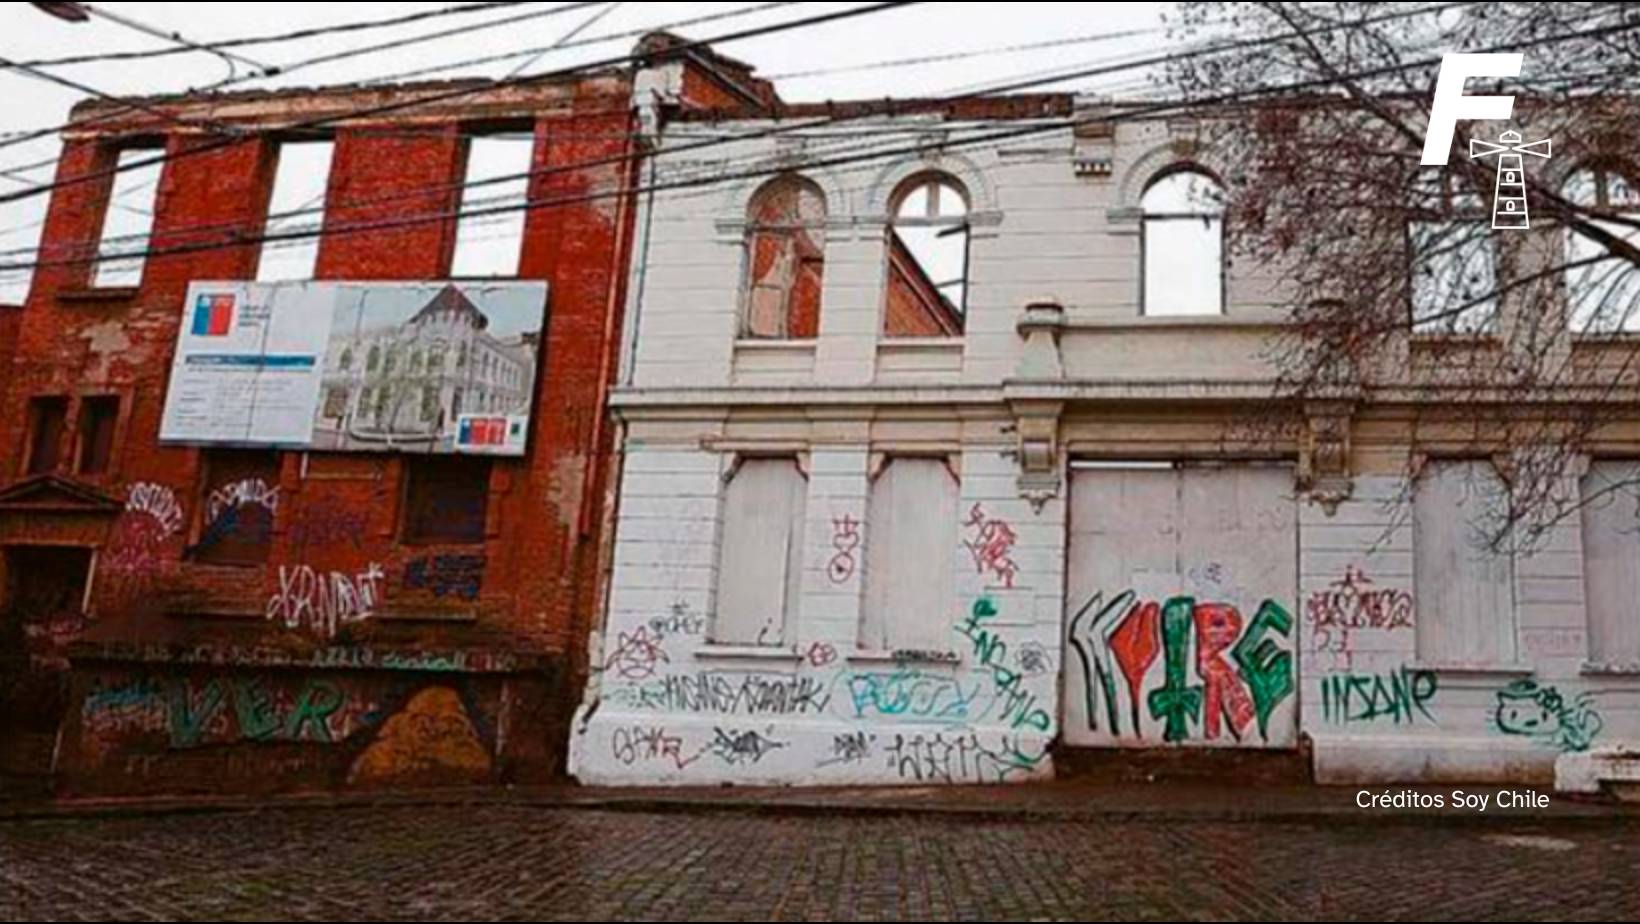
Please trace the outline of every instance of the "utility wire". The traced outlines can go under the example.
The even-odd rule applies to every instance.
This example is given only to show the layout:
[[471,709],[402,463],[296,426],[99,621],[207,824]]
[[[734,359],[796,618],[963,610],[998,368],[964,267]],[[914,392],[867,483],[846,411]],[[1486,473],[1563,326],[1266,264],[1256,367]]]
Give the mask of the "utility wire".
[[[189,92],[196,94],[219,92],[250,81],[273,76],[287,76],[292,73],[321,65],[470,33],[515,24],[522,21],[547,18],[599,5],[595,0],[560,5],[546,10],[534,11],[520,15],[407,38],[320,55],[277,67],[265,73],[232,76]],[[133,107],[100,114],[88,119],[80,119],[15,134],[0,140],[1,149],[63,132],[117,119],[137,109]],[[51,163],[48,160],[9,168],[13,170],[28,170]],[[23,61],[19,66],[36,67]]]
[[[523,2],[483,2],[448,6],[438,9],[382,19],[355,21],[332,26],[316,27],[274,34],[198,43],[198,50],[212,51],[268,44],[277,44],[354,32],[390,28],[431,19],[485,12],[496,9],[529,5]],[[36,67],[48,68],[96,63],[152,59],[189,53],[195,49],[179,47],[83,55],[25,61],[21,63]]]
[[[640,55],[625,54],[601,59],[585,64],[553,69],[515,78],[447,89],[408,99],[379,104],[267,128],[271,132],[293,132],[322,127],[348,120],[381,115],[513,87],[528,86],[582,73],[604,71],[639,62]],[[916,5],[916,0],[894,0],[777,23],[748,28],[700,40],[687,41],[667,50],[671,53],[700,49],[852,19]],[[71,177],[28,189],[0,194],[0,205],[36,197],[63,188],[100,180],[120,172],[212,152],[234,142],[216,141]]]
[[[876,150],[797,163],[779,162],[766,167],[727,173],[716,167],[684,179],[588,193],[485,209],[444,211],[369,221],[308,232],[248,236],[226,244],[201,242],[120,255],[126,259],[208,251],[272,241],[376,232],[451,220],[567,206],[613,198],[706,187],[726,182],[774,176],[792,172],[863,163],[920,154],[931,149],[946,150],[996,146],[1009,141],[1088,126],[1151,119],[1174,112],[1198,112],[1207,107],[1221,106],[1338,86],[1343,81],[1355,81],[1432,68],[1441,62],[1440,55],[1371,69],[1248,90],[1239,90],[1188,100],[1173,100],[1080,119],[1058,119],[1000,131],[931,143],[921,141],[894,149]],[[1640,21],[1515,41],[1481,50],[1488,51],[1511,51],[1576,39],[1617,35],[1640,30]],[[21,264],[0,264],[0,271],[87,263],[86,257]]]
[[[1158,63],[1242,51],[1292,40],[1296,33],[1284,33],[1280,35],[1202,45],[1189,52],[1149,55],[1072,70],[1056,69],[1039,76],[985,83],[949,96],[899,102],[886,101],[880,105],[805,121],[777,122],[760,129],[688,143],[663,150],[661,155],[670,156],[769,137],[825,128],[845,122],[901,116],[937,111],[955,103],[984,96],[1014,93],[1038,87],[1150,67]],[[460,188],[469,189],[567,172],[621,164],[631,159],[630,155],[621,155],[488,178],[471,184],[456,182],[347,203],[351,207],[409,200]],[[1315,34],[1440,12],[1451,7],[1470,6],[1474,3],[1446,3],[1381,14],[1310,30]],[[220,224],[175,230],[180,231],[226,230],[237,225]],[[281,220],[296,217],[299,213],[291,212],[269,217]],[[309,211],[322,213],[322,208]]]

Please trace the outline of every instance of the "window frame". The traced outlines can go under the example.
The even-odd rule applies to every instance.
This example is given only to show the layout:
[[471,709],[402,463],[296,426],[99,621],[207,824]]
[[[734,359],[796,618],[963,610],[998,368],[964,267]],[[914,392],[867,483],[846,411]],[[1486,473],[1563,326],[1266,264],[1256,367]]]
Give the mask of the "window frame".
[[[489,539],[492,514],[492,487],[497,470],[496,460],[487,456],[439,454],[419,454],[400,457],[402,469],[399,524],[396,532],[401,545],[418,547],[443,546],[481,546]],[[464,477],[456,471],[446,472],[431,480],[436,485],[457,483],[476,485],[481,488],[482,512],[475,520],[477,527],[466,531],[423,531],[422,517],[435,521],[442,519],[432,513],[418,512],[417,492],[431,473],[424,470],[446,465],[452,470],[467,467],[474,469]]]
[[[1209,181],[1223,194],[1224,184],[1215,172],[1194,161],[1172,165],[1152,175],[1141,191],[1139,197],[1139,313],[1140,318],[1189,319],[1227,317],[1230,312],[1229,285],[1229,261],[1227,229],[1227,209],[1221,207],[1217,213],[1199,212],[1151,212],[1145,208],[1144,199],[1156,186],[1177,176],[1194,174]],[[1216,312],[1205,312],[1156,314],[1151,311],[1148,280],[1149,272],[1151,223],[1162,221],[1216,221],[1218,225],[1218,303]]]
[[[782,173],[759,185],[747,201],[742,236],[742,269],[735,339],[763,343],[812,343],[819,338],[820,319],[824,312],[826,270],[831,203],[820,184],[803,173],[793,171]],[[767,336],[754,333],[751,326],[754,296],[760,287],[755,278],[758,240],[763,233],[794,237],[806,232],[818,253],[818,259],[799,257],[800,265],[804,262],[819,265],[819,290],[815,307],[815,333],[809,336],[794,336],[791,329],[793,308],[791,300],[796,285],[786,291],[781,332],[778,336]],[[779,193],[783,183],[797,186],[797,220],[790,223],[770,223],[758,219],[762,204],[768,198]],[[801,217],[802,197],[805,191],[814,195],[821,209],[820,219],[805,222]]]
[[[163,138],[131,137],[108,143],[104,146],[102,158],[110,175],[102,197],[90,264],[85,283],[91,290],[114,291],[141,288],[149,266],[155,228],[158,223],[162,193],[166,179],[168,162],[166,142]],[[110,256],[108,251],[110,221],[121,195],[121,179],[135,175],[144,175],[152,171],[152,195],[144,197],[149,206],[146,229],[139,234],[119,234],[118,238],[141,238],[141,246],[129,257]],[[130,280],[105,278],[104,272],[115,272],[107,268],[124,263],[135,263]],[[125,165],[128,157],[135,161],[157,158],[157,162],[135,168]],[[126,197],[140,190],[125,190]]]
[[[945,288],[958,284],[961,289],[961,300],[950,306],[959,323],[957,332],[947,337],[936,335],[929,339],[956,339],[966,334],[972,284],[973,198],[966,185],[959,178],[943,170],[922,170],[900,181],[889,199],[885,225],[885,262],[889,262],[888,251],[896,238],[927,278],[934,291],[949,303]],[[897,228],[959,228],[962,236],[961,274],[957,279],[943,282],[932,278],[918,260],[911,246]],[[928,196],[927,215],[909,218],[900,215],[907,200],[922,189],[940,189],[941,196]],[[959,218],[949,219],[936,214],[947,190],[956,196],[963,207]],[[885,285],[884,297],[885,305],[882,335],[888,337],[886,306],[890,293]],[[892,273],[891,261],[887,272]]]

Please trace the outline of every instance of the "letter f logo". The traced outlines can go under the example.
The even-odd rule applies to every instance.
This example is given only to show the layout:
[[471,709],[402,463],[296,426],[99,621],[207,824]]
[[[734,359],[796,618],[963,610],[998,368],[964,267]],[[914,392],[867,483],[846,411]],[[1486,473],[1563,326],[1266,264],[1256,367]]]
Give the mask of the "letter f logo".
[[1447,166],[1457,120],[1508,120],[1512,113],[1514,96],[1468,96],[1463,93],[1466,80],[1471,77],[1512,77],[1519,76],[1523,55],[1518,53],[1465,54],[1453,53],[1444,55],[1436,87],[1422,158],[1423,166]]

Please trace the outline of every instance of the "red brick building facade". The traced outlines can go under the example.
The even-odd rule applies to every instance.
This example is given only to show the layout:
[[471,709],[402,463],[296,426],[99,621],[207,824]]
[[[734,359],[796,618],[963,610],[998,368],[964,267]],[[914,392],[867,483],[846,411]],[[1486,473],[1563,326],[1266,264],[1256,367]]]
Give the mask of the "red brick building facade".
[[[540,781],[557,775],[600,592],[613,444],[603,402],[618,362],[624,287],[635,232],[631,195],[641,156],[630,70],[520,84],[459,83],[148,100],[140,112],[102,101],[78,106],[63,150],[32,290],[24,308],[0,313],[0,779],[15,785],[52,783],[65,794],[235,792]],[[516,277],[549,283],[528,452],[520,459],[163,445],[158,434],[190,283],[256,279],[281,148],[295,141],[332,141],[314,280],[430,283],[450,278],[472,139],[497,132],[534,134]],[[146,259],[132,285],[100,285],[94,262],[124,150],[163,152]],[[726,58],[701,69],[668,38],[645,46],[682,64],[682,103],[744,105],[769,91]],[[294,606],[355,611],[332,635],[316,636],[277,618]],[[474,521],[468,535],[416,531],[455,508]],[[241,527],[230,544],[212,531],[225,509]],[[320,122],[326,127],[289,134],[290,124]]]

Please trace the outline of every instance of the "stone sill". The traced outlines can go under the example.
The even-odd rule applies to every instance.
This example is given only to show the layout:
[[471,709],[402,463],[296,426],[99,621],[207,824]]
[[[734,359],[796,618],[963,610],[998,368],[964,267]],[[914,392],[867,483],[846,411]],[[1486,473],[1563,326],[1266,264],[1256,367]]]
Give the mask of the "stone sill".
[[58,302],[68,304],[97,304],[129,301],[135,298],[140,291],[138,286],[111,286],[109,287],[79,287],[60,290],[55,295]]
[[1580,674],[1585,677],[1596,678],[1606,677],[1617,678],[1635,678],[1640,677],[1640,663],[1584,662],[1580,668]]
[[1407,666],[1410,670],[1429,672],[1447,676],[1485,678],[1490,677],[1532,677],[1535,673],[1535,666],[1524,663],[1492,663],[1449,661],[1434,661],[1416,660]]
[[742,660],[787,663],[796,664],[802,660],[802,655],[787,647],[768,647],[706,644],[694,649],[693,654],[697,660]]
[[924,651],[903,651],[857,650],[846,655],[845,659],[852,664],[886,664],[922,667],[958,667],[961,663],[961,656],[955,651],[932,652]]

